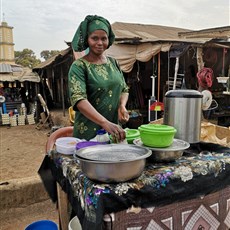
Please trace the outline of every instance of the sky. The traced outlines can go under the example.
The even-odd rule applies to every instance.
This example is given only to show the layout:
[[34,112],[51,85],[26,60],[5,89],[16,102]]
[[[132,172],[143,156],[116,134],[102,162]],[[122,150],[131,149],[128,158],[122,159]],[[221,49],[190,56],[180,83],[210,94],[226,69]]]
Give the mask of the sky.
[[99,15],[104,17],[112,23],[117,22],[122,22],[157,25],[169,26],[194,30],[198,30],[226,26],[230,26],[230,0],[147,0],[57,0],[1,0],[1,10],[0,8],[1,21],[7,22],[9,26],[14,27],[13,31],[14,41],[14,47],[15,51],[21,51],[26,48],[33,50],[37,58],[40,58],[40,53],[44,50],[62,50],[68,48],[65,42],[71,42],[77,28],[81,21],[88,15]]

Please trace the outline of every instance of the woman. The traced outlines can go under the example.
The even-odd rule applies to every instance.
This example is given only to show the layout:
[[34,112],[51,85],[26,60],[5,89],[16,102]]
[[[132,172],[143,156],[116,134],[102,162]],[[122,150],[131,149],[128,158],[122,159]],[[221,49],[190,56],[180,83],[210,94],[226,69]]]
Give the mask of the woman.
[[75,34],[72,42],[72,46],[75,51],[80,52],[88,48],[89,50],[88,54],[74,62],[71,66],[68,77],[69,83],[69,90],[71,103],[75,111],[74,134],[75,137],[82,139],[90,140],[96,136],[98,130],[104,129],[118,140],[122,142],[125,138],[125,132],[119,124],[118,126],[118,122],[124,123],[128,121],[129,117],[128,113],[125,107],[128,99],[128,88],[126,84],[122,73],[115,59],[106,56],[104,52],[114,41],[115,37],[110,24],[105,18],[98,16],[94,16],[88,15],[78,28]]

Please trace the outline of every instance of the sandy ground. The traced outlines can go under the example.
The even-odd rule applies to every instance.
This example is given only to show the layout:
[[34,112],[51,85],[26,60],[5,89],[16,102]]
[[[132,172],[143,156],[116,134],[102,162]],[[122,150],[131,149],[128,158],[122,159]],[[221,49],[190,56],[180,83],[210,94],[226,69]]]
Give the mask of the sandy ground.
[[[0,196],[1,200],[0,207],[0,230],[24,230],[27,225],[35,221],[43,219],[48,219],[58,223],[58,215],[56,205],[49,198],[45,190],[37,172],[45,155],[45,145],[51,129],[42,127],[40,130],[36,129],[36,125],[24,125],[14,127],[0,126]],[[63,115],[60,111],[57,115],[53,115],[54,126],[66,126],[69,124],[67,114],[64,118]]]
[[37,130],[35,125],[26,125],[22,126],[10,127],[0,126],[1,147],[0,164],[1,168],[0,175],[0,179],[1,183],[7,182],[7,180],[36,176],[40,165],[39,164],[44,157],[45,151],[45,144],[48,138],[47,133],[50,131],[47,129]]

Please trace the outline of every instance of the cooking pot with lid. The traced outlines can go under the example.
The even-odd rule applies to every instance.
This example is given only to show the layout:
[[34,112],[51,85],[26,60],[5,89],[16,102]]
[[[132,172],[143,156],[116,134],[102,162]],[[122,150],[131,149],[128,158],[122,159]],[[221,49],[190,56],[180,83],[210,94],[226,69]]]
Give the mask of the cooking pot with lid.
[[163,123],[171,126],[175,127],[177,131],[174,138],[180,139],[186,141],[190,143],[196,143],[200,141],[201,124],[202,110],[202,99],[203,95],[199,91],[193,90],[188,90],[183,89],[179,90],[172,90],[168,91],[165,95],[164,102],[164,110]]

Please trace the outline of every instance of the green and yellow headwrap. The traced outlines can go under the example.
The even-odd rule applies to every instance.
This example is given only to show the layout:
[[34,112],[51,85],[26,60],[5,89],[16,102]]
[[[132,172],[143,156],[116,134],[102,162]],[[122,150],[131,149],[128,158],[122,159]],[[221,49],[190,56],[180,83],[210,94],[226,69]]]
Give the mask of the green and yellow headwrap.
[[109,21],[104,18],[100,16],[94,15],[88,15],[80,24],[73,38],[72,43],[72,47],[76,52],[80,52],[88,48],[88,41],[87,43],[88,35],[91,33],[96,30],[103,30],[107,33],[109,41],[109,43],[108,47],[112,45],[115,39],[115,36],[113,32],[110,24]]

